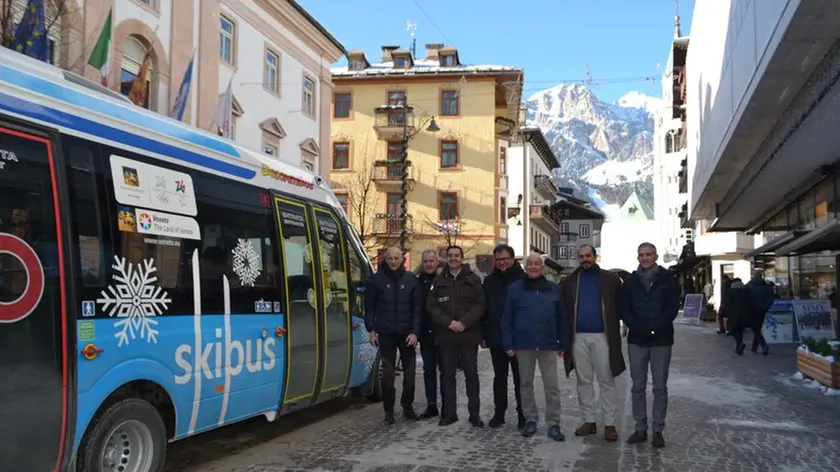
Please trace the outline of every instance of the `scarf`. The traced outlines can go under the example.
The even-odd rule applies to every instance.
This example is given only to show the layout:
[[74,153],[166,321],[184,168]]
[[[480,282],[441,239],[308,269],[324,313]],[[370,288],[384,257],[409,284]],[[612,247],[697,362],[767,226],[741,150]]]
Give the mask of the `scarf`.
[[659,267],[660,266],[656,265],[651,268],[647,270],[639,266],[636,271],[639,276],[644,287],[648,292],[651,288],[655,278],[659,271]]

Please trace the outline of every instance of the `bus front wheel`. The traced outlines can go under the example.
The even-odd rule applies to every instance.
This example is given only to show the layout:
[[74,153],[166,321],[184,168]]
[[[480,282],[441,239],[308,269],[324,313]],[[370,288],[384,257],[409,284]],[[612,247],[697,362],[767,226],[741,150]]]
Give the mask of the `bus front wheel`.
[[100,413],[91,424],[80,446],[77,461],[77,470],[89,472],[160,472],[164,465],[167,442],[166,428],[158,411],[148,402],[133,397],[115,403]]

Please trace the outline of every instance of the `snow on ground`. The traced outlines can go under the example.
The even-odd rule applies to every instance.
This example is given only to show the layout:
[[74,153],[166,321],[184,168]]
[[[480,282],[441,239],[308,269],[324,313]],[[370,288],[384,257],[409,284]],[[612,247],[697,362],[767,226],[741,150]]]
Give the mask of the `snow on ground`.
[[788,378],[782,380],[784,384],[791,386],[817,390],[824,395],[834,397],[840,397],[840,390],[826,387],[817,381],[812,379],[806,378],[801,372],[797,372]]
[[608,160],[594,167],[583,175],[582,180],[592,185],[603,186],[616,186],[628,182],[643,181],[650,172],[650,168],[646,168],[644,160],[640,159],[638,160],[620,161]]

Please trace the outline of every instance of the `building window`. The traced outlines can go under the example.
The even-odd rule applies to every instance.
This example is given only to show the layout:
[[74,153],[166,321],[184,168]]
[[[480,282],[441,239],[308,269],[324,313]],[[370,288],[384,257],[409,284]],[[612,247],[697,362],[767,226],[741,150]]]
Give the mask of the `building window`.
[[279,94],[280,90],[279,82],[280,59],[278,54],[266,48],[265,52],[264,71],[263,84],[264,88],[272,93]]
[[234,65],[235,61],[235,29],[236,27],[234,22],[223,15],[220,15],[220,59],[227,64]]
[[408,58],[405,56],[401,56],[394,57],[394,67],[397,68],[406,68],[408,63]]
[[455,67],[456,65],[456,56],[453,54],[445,54],[447,55],[442,55],[440,58],[440,62],[441,66],[446,67]]
[[354,58],[350,60],[349,70],[364,70],[365,68],[365,62],[363,59],[359,58]]
[[505,224],[507,220],[506,197],[500,197],[499,223],[501,224]]
[[346,142],[333,142],[332,165],[333,170],[348,170],[350,167],[350,144]]
[[345,119],[350,117],[352,106],[352,94],[348,92],[334,93],[334,113],[333,117],[337,119]]
[[301,162],[301,166],[305,169],[311,172],[315,172],[315,167],[314,162],[312,162],[309,158],[305,157],[303,157]]
[[136,81],[143,71],[144,63],[146,67],[145,76],[145,90],[141,90],[135,91],[135,96],[136,104],[144,108],[153,110],[157,107],[152,107],[152,101],[150,96],[152,93],[152,83],[151,79],[154,74],[154,65],[151,56],[147,47],[139,40],[132,36],[128,36],[124,41],[122,47],[122,63],[120,73],[120,93],[131,98],[132,92]]
[[441,141],[440,150],[440,168],[457,168],[459,164],[458,147],[458,141]]
[[590,225],[588,224],[581,224],[579,227],[579,234],[580,238],[585,239],[590,237]]
[[499,168],[500,175],[501,174],[506,174],[506,161],[507,147],[500,147]]
[[564,223],[560,223],[560,234],[563,235],[568,235],[569,231],[569,223],[565,222]]
[[264,153],[268,155],[273,156],[275,157],[279,155],[279,151],[278,147],[272,144],[266,143],[263,144]]
[[446,90],[441,92],[440,98],[441,116],[459,116],[459,99],[458,92],[454,90]]
[[569,259],[569,255],[568,246],[561,246],[557,249],[559,249],[558,259],[565,260]]
[[349,216],[350,215],[349,198],[347,194],[339,193],[334,194],[339,202],[339,205],[344,209],[345,213]]
[[302,109],[303,114],[311,118],[315,118],[315,108],[316,104],[315,99],[315,81],[308,76],[304,76],[303,81],[303,86]]
[[439,221],[452,221],[458,219],[458,198],[456,193],[452,192],[441,192],[439,196]]

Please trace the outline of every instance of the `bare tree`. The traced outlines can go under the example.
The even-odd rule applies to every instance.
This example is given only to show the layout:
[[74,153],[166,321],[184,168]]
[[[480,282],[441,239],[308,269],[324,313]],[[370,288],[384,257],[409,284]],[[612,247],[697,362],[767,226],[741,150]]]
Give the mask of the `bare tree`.
[[441,221],[430,218],[426,218],[426,225],[433,231],[439,235],[438,243],[438,247],[442,249],[451,246],[460,246],[464,253],[465,259],[469,258],[471,252],[481,241],[476,238],[470,238],[465,236],[468,232],[468,224],[459,212],[453,220]]
[[344,190],[347,195],[350,213],[349,217],[361,240],[364,248],[370,255],[378,246],[373,230],[373,221],[376,215],[381,212],[381,193],[376,187],[374,179],[374,148],[366,142],[363,147],[356,149],[354,166],[356,170],[335,184],[334,188],[339,191]]

